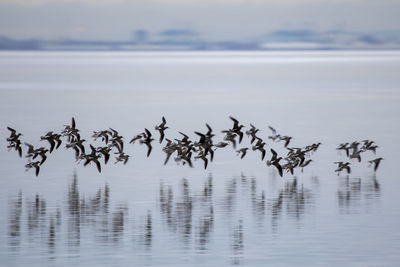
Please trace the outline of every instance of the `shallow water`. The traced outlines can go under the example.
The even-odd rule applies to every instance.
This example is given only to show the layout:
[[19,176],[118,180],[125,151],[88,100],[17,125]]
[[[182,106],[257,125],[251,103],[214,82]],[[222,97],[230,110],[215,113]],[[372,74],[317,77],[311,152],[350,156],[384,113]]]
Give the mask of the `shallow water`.
[[[399,183],[396,167],[400,154],[400,87],[400,52],[176,53],[20,53],[2,52],[0,56],[0,135],[3,139],[0,151],[0,261],[4,266],[82,265],[213,266],[217,265],[325,266],[342,264],[360,266],[396,266],[399,260],[400,234],[397,229],[400,222]],[[273,168],[268,168],[252,150],[242,161],[232,149],[217,150],[215,159],[205,171],[200,160],[194,162],[195,168],[175,164],[172,159],[166,167],[160,145],[155,144],[151,155],[147,159],[145,146],[130,145],[125,148],[131,157],[127,165],[108,163],[99,174],[94,166],[84,167],[75,163],[73,152],[62,148],[52,153],[42,167],[38,178],[24,169],[25,159],[20,159],[14,151],[7,152],[5,139],[9,133],[5,126],[11,126],[24,134],[23,140],[35,145],[43,145],[39,137],[49,130],[60,131],[74,115],[83,137],[89,141],[92,131],[113,127],[128,139],[147,128],[151,130],[165,117],[170,128],[166,133],[166,137],[177,138],[179,130],[195,138],[193,131],[206,131],[205,122],[209,123],[217,133],[232,126],[228,115],[234,116],[247,126],[250,122],[260,128],[260,136],[266,139],[270,132],[267,126],[272,124],[280,133],[293,136],[292,146],[303,146],[322,141],[320,149],[312,155],[313,162],[302,171],[297,170],[294,177],[287,174],[281,179]],[[345,156],[334,150],[339,143],[364,139],[374,140],[378,145],[377,155],[366,153],[361,163],[352,162],[352,175],[336,176],[334,161],[345,160]],[[376,175],[366,162],[376,156],[384,157]],[[285,151],[282,144],[266,141],[281,154]],[[241,147],[250,145],[246,137]],[[222,133],[215,137],[222,140]]]

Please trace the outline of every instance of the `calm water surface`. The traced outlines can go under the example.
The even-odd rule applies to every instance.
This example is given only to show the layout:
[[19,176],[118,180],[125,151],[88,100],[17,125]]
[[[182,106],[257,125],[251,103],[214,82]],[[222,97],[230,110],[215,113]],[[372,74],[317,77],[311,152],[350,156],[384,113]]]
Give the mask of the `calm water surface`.
[[[117,265],[146,266],[253,265],[266,266],[398,266],[400,245],[400,196],[400,182],[397,169],[400,152],[400,52],[304,52],[240,53],[21,53],[1,52],[0,58],[0,266],[102,266]],[[293,136],[292,145],[301,147],[318,142],[324,143],[312,156],[313,162],[302,172],[297,169],[294,176],[286,174],[281,178],[261,161],[259,153],[250,151],[242,161],[232,148],[217,150],[215,158],[207,170],[203,170],[201,160],[194,162],[194,168],[178,165],[172,160],[165,166],[161,145],[155,144],[151,156],[146,159],[146,147],[138,145],[127,145],[126,150],[131,157],[127,165],[114,164],[113,158],[100,175],[94,166],[84,167],[75,163],[74,152],[62,148],[52,153],[42,167],[38,178],[23,168],[26,161],[6,149],[7,126],[11,126],[24,134],[22,139],[37,146],[46,144],[39,141],[41,135],[50,130],[60,131],[74,115],[83,137],[89,141],[92,132],[113,126],[128,140],[146,128],[151,129],[165,116],[168,124],[167,137],[178,138],[180,130],[195,139],[194,131],[206,132],[205,123],[209,123],[217,134],[216,141],[222,139],[221,130],[231,127],[230,114],[248,126],[250,122],[260,128],[259,135],[266,140],[270,132],[267,125],[273,125],[280,133]],[[372,138],[378,145],[377,156],[366,152],[360,163],[354,161],[351,175],[336,175],[334,161],[346,160],[345,156],[334,150],[339,143]],[[376,174],[368,166],[367,161],[379,156],[384,158]],[[268,142],[268,146],[284,154],[283,144]],[[246,137],[240,147],[250,146]]]

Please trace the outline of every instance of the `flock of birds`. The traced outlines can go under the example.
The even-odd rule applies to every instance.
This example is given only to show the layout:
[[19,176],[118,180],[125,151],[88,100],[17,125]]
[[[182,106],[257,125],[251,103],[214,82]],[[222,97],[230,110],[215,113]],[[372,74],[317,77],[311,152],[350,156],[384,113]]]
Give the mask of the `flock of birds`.
[[[347,159],[356,159],[359,163],[362,161],[361,154],[370,151],[375,155],[378,147],[374,141],[366,140],[362,140],[361,142],[357,141],[353,141],[352,143],[348,143],[348,142],[340,144],[336,149],[340,151],[345,151]],[[333,162],[338,165],[335,171],[339,175],[342,171],[346,171],[349,175],[351,172],[351,163],[347,162],[339,161],[340,162]],[[383,158],[379,157],[369,161],[368,160],[369,166],[373,166],[375,173],[378,168],[380,163]]]
[[[53,151],[59,149],[64,141],[66,149],[74,149],[77,163],[83,162],[84,167],[93,163],[100,173],[102,169],[102,162],[106,165],[110,159],[111,155],[115,154],[115,163],[127,163],[130,157],[124,150],[125,139],[113,128],[93,132],[92,137],[95,141],[99,139],[103,145],[96,147],[89,143],[90,152],[85,144],[87,140],[81,138],[80,131],[76,126],[75,118],[72,118],[71,125],[64,125],[64,129],[59,133],[51,131],[40,137],[40,141],[45,141],[49,144],[49,148],[41,147],[36,148],[27,142],[20,141],[22,134],[10,127],[7,127],[11,135],[7,138],[9,151],[14,150],[23,157],[23,143],[26,148],[25,156],[29,162],[25,165],[26,170],[35,169],[36,176],[38,176],[42,165]],[[162,122],[154,127],[159,133],[159,143],[165,146],[161,149],[166,155],[164,163],[165,166],[173,154],[176,163],[193,167],[192,159],[201,159],[204,164],[204,170],[213,161],[215,151],[231,146],[242,160],[249,151],[259,151],[262,162],[267,155],[266,143],[258,134],[259,130],[252,123],[247,131],[242,130],[245,126],[230,115],[233,124],[232,128],[220,132],[225,134],[222,141],[213,143],[215,135],[212,128],[206,123],[207,131],[203,133],[198,131],[194,132],[198,140],[192,140],[185,133],[179,132],[180,136],[172,140],[165,137],[165,131],[168,129],[166,119],[162,116]],[[284,141],[283,147],[287,150],[286,155],[279,155],[274,149],[270,148],[271,157],[266,161],[266,165],[275,167],[282,178],[284,172],[294,174],[295,169],[301,169],[301,171],[312,162],[311,155],[318,150],[321,143],[315,143],[301,148],[289,146],[291,141],[292,137],[278,134],[274,127],[268,126],[271,131],[270,140],[274,142]],[[359,149],[360,142],[339,144],[338,150],[344,150],[348,158],[361,161],[361,152],[372,151],[375,155],[377,147],[373,141],[365,140]],[[146,127],[143,132],[136,135],[128,142],[132,145],[138,143],[147,147],[147,158],[152,152],[154,137]],[[342,170],[351,173],[350,162],[334,162],[339,165],[335,171],[339,174]],[[250,147],[236,148],[243,140],[244,134],[250,138]],[[376,171],[382,158],[377,158],[368,162],[374,166],[374,171]]]

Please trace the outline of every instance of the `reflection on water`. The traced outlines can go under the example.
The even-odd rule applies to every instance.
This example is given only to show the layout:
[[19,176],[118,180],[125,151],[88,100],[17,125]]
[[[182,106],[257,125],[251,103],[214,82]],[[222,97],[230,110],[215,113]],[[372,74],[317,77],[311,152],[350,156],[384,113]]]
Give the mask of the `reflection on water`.
[[357,178],[347,176],[344,178],[339,178],[339,185],[337,193],[338,204],[341,212],[346,213],[357,213],[360,206],[365,203],[366,207],[370,208],[380,196],[380,185],[376,178],[375,174],[365,178],[355,177]]
[[[160,182],[157,194],[157,200],[140,212],[127,212],[131,210],[135,211],[135,207],[113,201],[110,187],[106,184],[97,189],[90,195],[81,194],[77,177],[75,173],[66,191],[63,204],[59,205],[49,205],[53,202],[39,194],[29,197],[20,192],[9,200],[8,225],[8,248],[12,251],[34,246],[40,241],[42,248],[39,252],[40,257],[54,260],[59,257],[71,256],[80,257],[87,247],[107,253],[107,248],[140,248],[149,255],[153,255],[155,247],[164,242],[174,244],[177,250],[192,251],[199,255],[206,254],[218,244],[218,248],[228,254],[232,264],[245,264],[247,236],[255,235],[262,238],[258,233],[271,231],[276,233],[280,226],[299,222],[314,210],[317,195],[313,192],[321,186],[317,176],[311,177],[311,190],[295,177],[271,188],[260,185],[259,179],[242,175],[225,180],[222,190],[214,185],[214,179],[210,174],[198,188],[191,186],[189,179],[181,179],[178,184]],[[375,176],[364,178],[339,178],[337,193],[339,211],[350,212],[363,204],[370,205],[380,197],[380,186]],[[132,256],[141,249],[132,249]],[[265,235],[265,243],[269,240]]]

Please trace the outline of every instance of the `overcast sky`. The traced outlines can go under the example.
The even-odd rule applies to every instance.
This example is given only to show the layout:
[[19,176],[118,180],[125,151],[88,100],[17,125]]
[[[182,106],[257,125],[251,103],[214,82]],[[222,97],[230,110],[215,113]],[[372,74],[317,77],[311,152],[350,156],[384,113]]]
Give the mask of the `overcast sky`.
[[141,1],[129,0],[0,0],[0,36],[6,36],[14,38],[39,38],[52,39],[67,38],[117,40],[128,40],[132,38],[132,30],[148,30],[155,36],[162,30],[174,28],[181,29],[189,29],[196,32],[203,38],[214,40],[248,40],[262,36],[271,31],[283,29],[339,30],[365,32],[396,30],[400,29],[400,0],[394,0],[216,0],[145,0]]

